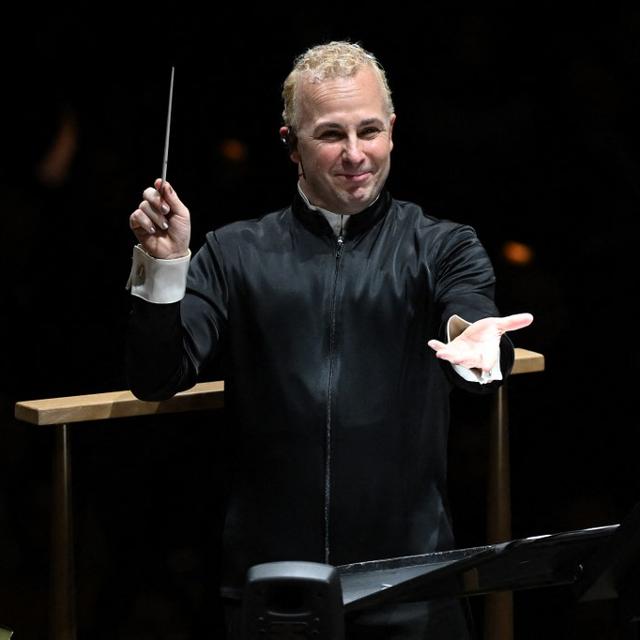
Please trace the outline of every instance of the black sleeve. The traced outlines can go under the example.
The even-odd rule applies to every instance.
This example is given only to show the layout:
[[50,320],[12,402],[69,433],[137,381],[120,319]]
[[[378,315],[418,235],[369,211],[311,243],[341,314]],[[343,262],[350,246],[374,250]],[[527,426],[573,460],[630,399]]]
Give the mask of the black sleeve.
[[186,294],[182,301],[169,304],[155,304],[132,296],[132,309],[129,322],[126,351],[126,368],[128,384],[135,396],[143,400],[154,401],[166,399],[178,392],[194,385],[201,368],[216,352],[227,324],[228,287],[223,265],[222,253],[214,233],[209,233],[206,242],[190,263]]
[[[447,342],[446,326],[450,317],[455,314],[472,323],[486,317],[496,317],[500,315],[494,301],[495,277],[492,265],[484,248],[471,227],[456,225],[441,246],[436,262],[436,276],[435,297],[441,320],[439,340]],[[496,381],[486,384],[467,381],[456,373],[450,363],[442,361],[442,365],[450,381],[455,385],[471,392],[480,393],[493,392],[502,382]],[[501,352],[500,359],[501,372],[504,379],[510,374],[514,360],[513,344],[507,335],[502,335],[500,348]]]

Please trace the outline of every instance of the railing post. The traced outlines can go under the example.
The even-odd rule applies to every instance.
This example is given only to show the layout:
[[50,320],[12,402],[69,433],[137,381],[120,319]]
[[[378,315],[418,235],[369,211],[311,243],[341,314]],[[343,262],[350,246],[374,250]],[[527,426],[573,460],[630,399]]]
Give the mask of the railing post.
[[[498,390],[494,397],[490,419],[487,515],[487,543],[492,544],[511,540],[510,454],[509,445],[507,386],[505,382]],[[490,593],[486,596],[484,640],[513,640],[513,595],[510,591]]]
[[55,427],[55,444],[53,468],[52,541],[51,606],[51,637],[55,640],[76,640],[75,620],[75,602],[73,556],[73,524],[71,482],[71,455],[69,443],[69,431],[66,423]]

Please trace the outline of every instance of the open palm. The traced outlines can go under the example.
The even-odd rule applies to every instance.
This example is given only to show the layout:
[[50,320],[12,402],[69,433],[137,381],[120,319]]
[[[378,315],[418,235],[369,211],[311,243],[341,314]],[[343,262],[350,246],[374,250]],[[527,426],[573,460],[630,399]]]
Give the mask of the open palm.
[[520,329],[530,325],[534,317],[528,313],[522,313],[499,318],[490,317],[482,319],[470,325],[458,336],[447,344],[441,342],[437,340],[429,340],[428,345],[435,350],[437,357],[467,368],[477,368],[489,372],[494,366],[498,358],[500,339],[505,332]]

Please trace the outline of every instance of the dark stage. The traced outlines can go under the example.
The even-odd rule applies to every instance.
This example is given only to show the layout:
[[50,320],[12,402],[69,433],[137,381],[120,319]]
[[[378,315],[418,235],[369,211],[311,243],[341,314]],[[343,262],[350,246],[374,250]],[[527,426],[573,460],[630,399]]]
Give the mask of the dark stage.
[[[138,20],[103,14],[99,20],[66,9],[45,18],[5,21],[2,147],[0,174],[4,245],[0,260],[5,277],[0,368],[0,440],[3,459],[0,486],[0,626],[12,627],[20,640],[49,638],[52,428],[29,425],[12,418],[15,401],[125,389],[124,340],[130,305],[126,284],[134,240],[126,221],[161,168],[170,66],[177,68],[168,177],[193,215],[192,247],[199,247],[207,230],[235,220],[256,217],[289,203],[295,188],[295,169],[280,144],[281,85],[296,55],[316,43],[347,38],[376,53],[387,72],[397,112],[389,187],[394,197],[420,203],[431,215],[473,225],[489,253],[497,275],[497,303],[503,314],[531,311],[535,324],[512,335],[515,345],[545,354],[546,371],[516,378],[509,384],[513,523],[513,538],[618,523],[640,498],[635,442],[638,347],[630,324],[638,278],[636,238],[640,229],[640,11],[592,2],[574,13],[542,10],[475,11],[429,2],[420,10],[307,8],[216,9],[212,18],[172,11]],[[219,630],[217,583],[219,537],[232,462],[224,453],[232,429],[222,411],[80,424],[71,428],[78,637],[186,640]],[[469,547],[485,543],[488,399],[454,392],[449,454],[451,507],[458,546]],[[575,604],[570,592],[560,587],[515,594],[515,638],[616,638],[614,603]],[[482,602],[471,601],[481,629]]]

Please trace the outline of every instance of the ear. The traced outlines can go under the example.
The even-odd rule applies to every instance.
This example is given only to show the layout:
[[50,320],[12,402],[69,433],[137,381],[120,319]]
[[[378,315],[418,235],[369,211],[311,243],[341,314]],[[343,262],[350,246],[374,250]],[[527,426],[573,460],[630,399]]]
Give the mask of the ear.
[[280,137],[284,144],[288,145],[290,158],[295,164],[299,163],[300,159],[297,149],[292,149],[289,141],[290,131],[289,127],[285,126],[281,126],[279,130]]
[[394,113],[390,115],[389,124],[389,132],[390,152],[393,148],[393,141],[392,137],[393,129],[396,119],[396,114]]

